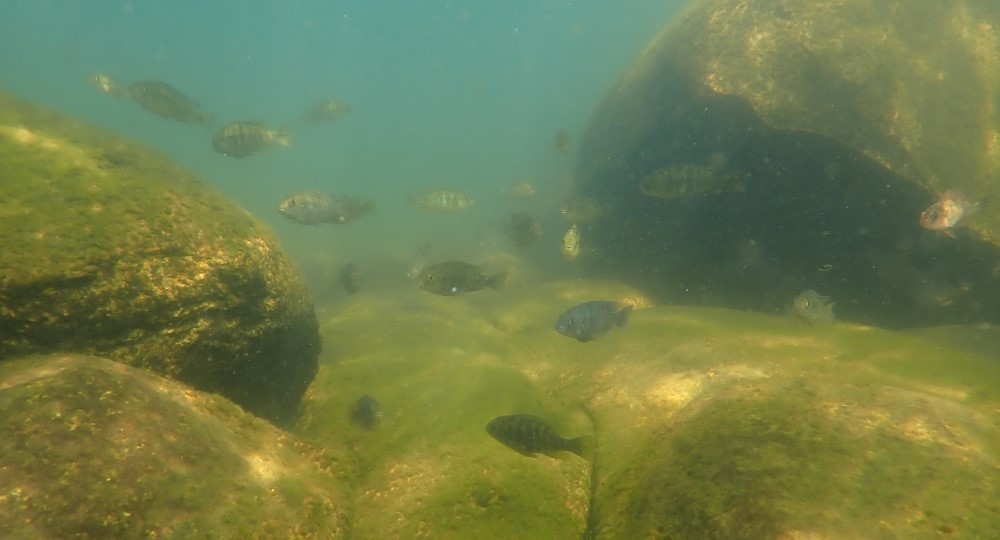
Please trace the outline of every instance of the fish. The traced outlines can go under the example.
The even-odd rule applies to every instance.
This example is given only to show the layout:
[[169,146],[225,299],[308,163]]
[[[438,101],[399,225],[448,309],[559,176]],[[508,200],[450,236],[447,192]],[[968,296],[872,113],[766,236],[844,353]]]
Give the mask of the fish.
[[278,130],[270,129],[263,123],[251,121],[238,121],[226,125],[219,129],[212,138],[212,147],[216,152],[230,157],[241,158],[253,155],[267,150],[276,145],[287,147],[292,143],[285,130]]
[[572,139],[568,132],[564,129],[559,129],[555,135],[555,148],[557,152],[564,155],[570,153],[572,146]]
[[89,82],[99,90],[105,93],[121,99],[131,99],[131,96],[127,88],[123,87],[110,77],[102,73],[98,73],[90,77]]
[[281,214],[296,222],[309,225],[316,225],[326,223],[343,224],[374,212],[374,205],[372,201],[332,195],[314,190],[306,190],[294,193],[286,197],[279,203],[278,210]]
[[528,199],[534,196],[536,193],[535,187],[529,182],[518,182],[508,187],[505,191],[508,198],[515,200],[519,200]]
[[967,217],[979,210],[979,203],[971,201],[958,191],[948,190],[941,194],[939,201],[933,204],[921,213],[919,221],[922,227],[929,230],[939,231],[953,238],[955,237],[953,229],[965,224]]
[[131,84],[128,88],[129,94],[133,100],[148,111],[161,117],[189,124],[195,124],[206,126],[210,125],[210,116],[199,109],[199,104],[169,84],[155,80],[143,80]]
[[795,315],[804,321],[810,324],[817,323],[833,322],[835,318],[833,307],[835,303],[829,296],[823,296],[813,290],[808,290],[796,296],[793,300],[792,309]]
[[745,176],[741,174],[720,172],[707,167],[690,164],[681,164],[661,167],[644,177],[639,184],[641,192],[647,196],[668,201],[683,199],[704,194],[721,192],[740,186]]
[[580,237],[577,226],[574,224],[568,229],[564,235],[562,245],[562,252],[564,257],[568,260],[572,261],[576,259],[580,252]]
[[561,452],[570,452],[586,459],[590,459],[591,438],[585,436],[569,439],[563,438],[542,419],[536,416],[525,414],[514,414],[494,418],[486,426],[486,432],[497,441],[527,457],[534,457],[540,453],[556,458],[562,458]]
[[449,261],[436,264],[423,269],[417,279],[417,285],[429,292],[444,296],[452,296],[467,292],[489,288],[500,291],[504,286],[507,275],[506,271],[488,275],[482,273],[482,267],[459,261]]
[[418,195],[408,197],[407,201],[427,210],[442,212],[453,212],[466,209],[474,205],[474,201],[470,196],[458,191],[445,189],[431,191]]
[[347,293],[352,295],[356,293],[360,290],[360,286],[363,279],[360,271],[354,263],[347,263],[339,270],[339,278],[342,285]]
[[309,107],[299,119],[299,123],[305,125],[310,125],[327,124],[335,122],[353,110],[352,106],[348,102],[330,99],[325,99]]
[[352,404],[350,411],[350,419],[354,424],[367,430],[373,429],[379,422],[383,416],[383,407],[373,396],[366,394]]
[[624,328],[633,308],[631,304],[617,311],[618,303],[610,301],[590,301],[571,307],[560,316],[555,327],[556,331],[565,336],[574,338],[581,342],[591,341],[601,336],[614,327]]
[[541,225],[530,215],[524,212],[518,212],[511,215],[504,228],[504,232],[512,239],[517,246],[527,246],[533,244],[539,240],[542,234]]
[[571,224],[588,223],[596,220],[604,214],[604,207],[594,198],[582,196],[573,196],[564,202],[560,209],[560,213],[565,220]]

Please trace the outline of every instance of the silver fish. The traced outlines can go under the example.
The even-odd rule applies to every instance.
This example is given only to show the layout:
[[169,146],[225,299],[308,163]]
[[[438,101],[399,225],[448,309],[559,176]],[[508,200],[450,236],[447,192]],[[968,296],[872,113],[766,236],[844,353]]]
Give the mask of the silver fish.
[[326,223],[343,224],[373,212],[374,208],[374,202],[355,199],[348,197],[340,197],[313,190],[295,192],[281,201],[278,208],[279,212],[295,222],[310,225],[315,225]]

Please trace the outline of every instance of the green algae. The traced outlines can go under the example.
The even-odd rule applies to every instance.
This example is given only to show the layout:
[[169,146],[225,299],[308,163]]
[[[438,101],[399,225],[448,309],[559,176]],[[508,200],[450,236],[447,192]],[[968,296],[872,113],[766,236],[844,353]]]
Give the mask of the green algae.
[[87,357],[59,356],[11,360],[0,365],[0,404],[4,419],[0,426],[0,453],[5,457],[0,477],[6,487],[0,505],[6,533],[16,537],[57,538],[132,538],[339,537],[345,529],[344,503],[337,479],[316,466],[313,460],[270,425],[232,407],[221,398],[204,395],[122,365]]
[[0,276],[0,357],[57,351],[73,351],[104,356],[182,380],[204,390],[222,393],[256,413],[278,423],[293,420],[302,393],[315,372],[319,344],[313,307],[296,269],[284,255],[266,226],[167,159],[144,147],[5,94],[0,94],[0,161],[5,171],[0,214],[9,225],[0,229],[5,263]]

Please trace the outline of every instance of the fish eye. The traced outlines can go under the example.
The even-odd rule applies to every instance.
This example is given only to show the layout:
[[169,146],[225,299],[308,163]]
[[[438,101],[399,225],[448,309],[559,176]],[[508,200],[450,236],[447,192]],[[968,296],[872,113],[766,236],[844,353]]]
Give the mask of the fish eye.
[[287,206],[290,207],[294,207],[296,203],[294,199],[290,199],[292,200],[289,200]]

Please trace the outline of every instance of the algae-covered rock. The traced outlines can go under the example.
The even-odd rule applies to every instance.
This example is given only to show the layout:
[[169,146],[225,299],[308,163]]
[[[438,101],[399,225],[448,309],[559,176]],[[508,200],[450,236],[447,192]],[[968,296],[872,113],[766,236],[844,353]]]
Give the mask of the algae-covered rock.
[[349,506],[343,479],[348,475],[338,449],[332,445],[323,450],[300,442],[220,397],[202,393],[144,371],[104,359],[70,354],[8,360],[0,364],[0,482],[4,486],[0,506],[5,538],[344,538]]
[[[852,324],[808,325],[790,315],[779,317],[720,309],[654,306],[641,293],[620,284],[575,280],[521,285],[499,293],[443,298],[413,290],[367,291],[328,309],[334,314],[320,325],[325,338],[343,345],[335,362],[322,360],[320,372],[307,394],[298,433],[308,440],[347,445],[356,454],[358,497],[352,532],[362,537],[687,538],[928,538],[942,536],[993,538],[1000,534],[1000,367],[993,359],[915,337]],[[527,458],[492,440],[482,428],[492,417],[524,412],[551,418],[563,436],[594,435],[595,460]],[[585,300],[620,300],[636,306],[627,326],[585,344],[558,334],[552,327],[562,310]],[[366,393],[375,396],[385,408],[381,422],[371,431],[349,424],[350,403]],[[379,339],[386,326],[394,328],[392,340]]]
[[[582,138],[575,181],[581,194],[599,199],[608,211],[600,221],[580,234],[601,256],[581,258],[580,263],[641,284],[659,297],[675,302],[775,311],[801,291],[812,289],[834,297],[843,318],[892,327],[1000,320],[1000,290],[991,276],[1000,262],[1000,213],[986,203],[952,239],[920,228],[918,216],[946,190],[958,190],[977,202],[1000,199],[1000,112],[1000,3],[965,0],[900,4],[894,0],[846,0],[831,2],[804,0],[697,0],[667,25],[611,89],[595,111]],[[698,168],[743,181],[715,190],[692,190],[698,194],[668,201],[640,187],[662,170]]]
[[[323,337],[341,344],[335,360],[321,357],[319,373],[307,392],[297,433],[310,441],[343,443],[355,451],[358,468],[356,505],[352,520],[352,535],[361,538],[580,538],[586,528],[590,463],[573,455],[559,461],[545,456],[530,459],[491,439],[484,427],[496,416],[515,413],[542,415],[565,436],[591,435],[590,423],[581,410],[536,386],[528,375],[508,365],[517,349],[501,322],[488,316],[505,297],[490,290],[478,296],[439,297],[413,287],[406,290],[366,291],[355,296],[322,326]],[[371,431],[350,423],[349,413],[352,403],[366,393],[380,401],[384,414]],[[386,325],[392,328],[392,339],[383,339]]]
[[294,417],[300,397],[315,373],[319,344],[313,307],[297,272],[266,226],[164,157],[141,146],[8,95],[0,94],[0,211],[4,224],[0,231],[3,259],[0,269],[0,357],[50,351],[73,351],[104,356],[175,378],[203,390],[222,393],[253,412],[273,421],[285,422]]

